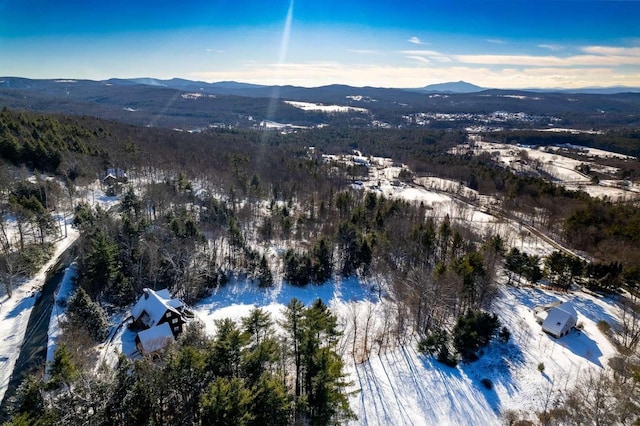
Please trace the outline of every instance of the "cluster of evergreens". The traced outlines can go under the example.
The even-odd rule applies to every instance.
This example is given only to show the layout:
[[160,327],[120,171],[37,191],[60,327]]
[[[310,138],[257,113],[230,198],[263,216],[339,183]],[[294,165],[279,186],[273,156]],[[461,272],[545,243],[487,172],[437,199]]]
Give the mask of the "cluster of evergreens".
[[43,382],[29,378],[21,386],[13,400],[11,425],[35,424],[42,425],[77,424],[110,425],[242,425],[339,424],[353,417],[347,398],[342,359],[336,352],[339,333],[336,318],[319,298],[307,308],[298,299],[292,299],[283,312],[282,333],[277,333],[274,321],[268,313],[260,309],[254,309],[238,324],[228,319],[216,321],[216,334],[212,338],[205,335],[198,324],[191,325],[176,343],[155,356],[131,361],[122,356],[116,370],[103,370],[96,375],[78,367],[80,353],[75,353],[66,346],[59,346],[49,371],[49,379]]
[[[0,156],[15,165],[25,165],[31,168],[51,173],[57,172],[62,164],[66,154],[89,155],[95,156],[105,151],[94,142],[100,134],[93,132],[81,125],[64,123],[53,116],[39,116],[26,113],[15,113],[4,108],[0,114]],[[78,173],[77,169],[70,168],[61,172],[73,175]]]
[[506,343],[510,337],[510,332],[506,327],[502,327],[496,314],[491,314],[478,310],[469,310],[457,320],[450,334],[446,329],[436,329],[430,332],[418,342],[418,350],[429,355],[435,355],[438,361],[450,366],[456,366],[459,356],[462,361],[468,362],[478,360],[478,351],[489,344],[493,338],[498,338],[500,342]]
[[590,199],[584,206],[573,211],[564,221],[565,239],[577,248],[593,254],[600,262],[621,262],[629,280],[635,284],[639,278],[637,265],[640,261],[640,254],[637,249],[640,238],[640,210],[635,204],[615,204],[609,201],[596,199]]

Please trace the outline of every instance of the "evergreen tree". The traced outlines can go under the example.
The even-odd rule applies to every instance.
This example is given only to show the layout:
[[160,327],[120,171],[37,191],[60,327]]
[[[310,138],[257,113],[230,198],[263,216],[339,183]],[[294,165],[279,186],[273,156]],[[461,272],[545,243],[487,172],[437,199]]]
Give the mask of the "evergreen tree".
[[453,345],[464,361],[472,361],[477,359],[477,352],[479,348],[486,346],[499,330],[500,326],[500,322],[496,314],[491,314],[480,311],[469,310],[466,314],[458,318],[452,333],[453,341]]
[[199,419],[200,399],[205,390],[211,374],[206,370],[206,351],[197,348],[188,346],[181,346],[169,351],[163,368],[167,373],[163,376],[167,379],[165,384],[171,391],[166,408],[172,419],[171,424],[197,424]]
[[63,385],[69,386],[69,384],[78,378],[79,373],[75,364],[73,363],[70,352],[64,344],[59,344],[54,353],[54,358],[49,366],[50,379],[47,385],[51,388],[57,388]]
[[344,391],[348,384],[344,379],[343,366],[342,360],[335,351],[340,334],[337,329],[337,317],[331,313],[321,299],[317,299],[304,313],[303,322],[304,331],[301,349],[303,378],[302,382],[304,394],[304,407],[302,407],[312,424],[324,425],[331,422],[338,423],[350,418],[354,415],[350,410],[347,397]]
[[305,308],[303,303],[296,298],[292,298],[287,305],[283,313],[284,319],[281,325],[286,333],[285,347],[289,348],[289,354],[293,359],[295,370],[295,374],[294,401],[296,402],[301,395],[302,369],[302,347],[304,335],[304,328],[303,321],[305,313]]
[[217,377],[209,386],[202,398],[202,424],[210,425],[231,426],[240,426],[249,425],[252,421],[254,417],[251,411],[252,395],[250,389],[246,388],[243,380],[239,378]]
[[284,279],[294,285],[303,286],[309,283],[312,278],[312,264],[311,260],[307,254],[298,255],[293,249],[288,249],[284,256]]
[[110,288],[117,271],[117,264],[118,246],[104,231],[100,230],[90,237],[89,245],[89,249],[83,260],[84,268],[81,269],[81,281],[85,289],[95,298]]
[[82,288],[78,288],[74,296],[69,300],[67,316],[68,325],[86,330],[95,341],[99,342],[103,340],[107,337],[109,324],[104,311],[98,304],[92,301],[87,293]]
[[238,327],[235,322],[228,318],[220,320],[216,320],[217,333],[212,346],[211,352],[207,360],[207,368],[211,370],[214,375],[229,378],[240,378],[243,358],[242,350],[247,343],[247,337]]
[[312,281],[316,283],[323,283],[330,279],[333,271],[333,259],[331,247],[329,243],[325,238],[321,238],[314,246],[313,251],[313,262]]
[[291,398],[289,395],[282,379],[273,375],[263,374],[252,389],[252,405],[251,410],[254,416],[253,420],[249,423],[256,426],[270,425],[275,426],[285,426],[291,424]]
[[269,369],[270,365],[278,360],[278,346],[274,336],[273,322],[269,314],[260,308],[254,308],[248,315],[241,320],[248,345],[243,352],[243,364],[244,374],[247,378],[249,386],[255,384],[264,373]]
[[[15,425],[27,425],[36,424],[36,418],[39,422],[44,415],[46,410],[45,404],[43,399],[44,383],[33,375],[29,375],[21,382],[16,391],[15,395],[11,398],[9,412],[12,416]],[[54,423],[42,422],[42,424],[52,424]],[[23,422],[20,421],[21,417]]]
[[268,264],[266,257],[263,255],[260,261],[258,271],[258,281],[260,287],[271,287],[273,284],[273,276]]

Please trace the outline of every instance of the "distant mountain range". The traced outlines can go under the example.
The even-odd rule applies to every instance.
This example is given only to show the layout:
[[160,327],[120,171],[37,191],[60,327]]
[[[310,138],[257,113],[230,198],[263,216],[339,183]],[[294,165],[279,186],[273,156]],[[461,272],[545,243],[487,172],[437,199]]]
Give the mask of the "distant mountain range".
[[[640,123],[640,88],[590,88],[570,90],[509,90],[487,89],[462,81],[438,84],[412,89],[364,87],[355,87],[337,84],[312,88],[289,86],[267,86],[231,81],[211,83],[181,79],[162,80],[153,78],[113,79],[100,81],[63,79],[38,80],[15,77],[0,77],[0,107],[54,113],[95,116],[140,125],[169,127],[190,130],[216,125],[227,125],[235,127],[252,127],[264,120],[307,126],[322,125],[351,126],[401,126],[414,125],[441,128],[463,127],[483,122],[483,117],[497,112],[542,117],[564,125],[575,125],[578,120],[593,126],[604,126],[622,123],[633,127]],[[352,107],[347,113],[330,113],[331,109],[319,110],[304,110],[284,101],[291,101]],[[427,117],[434,114],[455,115],[455,119]]]
[[[141,78],[120,79],[116,78],[100,81],[100,83],[124,86],[141,85],[169,88],[187,91],[194,91],[217,94],[234,94],[242,96],[271,96],[273,90],[283,90],[287,92],[299,92],[312,91],[318,89],[330,90],[340,88],[344,89],[348,88],[360,90],[374,90],[379,89],[374,87],[356,87],[336,84],[311,88],[286,85],[282,86],[270,86],[232,81],[224,81],[211,83],[177,78],[163,80],[154,78],[145,77]],[[538,88],[508,89],[485,88],[465,81],[458,81],[433,84],[418,88],[382,88],[378,90],[401,90],[425,93],[475,93],[487,90],[521,91],[537,93],[570,93],[593,94],[640,93],[640,87],[615,86],[607,87],[589,87],[569,89],[561,88],[542,89]],[[45,80],[37,80],[15,77],[0,77],[0,87],[11,87],[16,88],[33,87],[46,82],[68,83],[73,82],[96,82],[89,80],[55,79]]]
[[[187,90],[201,91],[231,94],[240,94],[246,96],[252,91],[263,94],[265,90],[269,91],[276,87],[283,87],[291,90],[296,86],[269,86],[231,81],[226,81],[210,83],[199,81],[193,81],[175,78],[170,80],[162,80],[150,78],[136,78],[125,80],[107,80],[111,82],[117,81],[121,83],[126,81],[141,84]],[[486,88],[464,81],[455,81],[428,85],[420,88],[411,88],[403,90],[427,93],[475,93],[496,88]],[[512,89],[514,90],[541,93],[570,93],[593,94],[640,93],[640,87],[614,86],[610,87],[590,87],[570,89],[557,88],[549,89],[532,88],[528,89]],[[321,86],[325,88],[338,87],[347,88],[352,86],[341,85]],[[296,89],[315,89],[319,88],[305,88],[300,87]]]

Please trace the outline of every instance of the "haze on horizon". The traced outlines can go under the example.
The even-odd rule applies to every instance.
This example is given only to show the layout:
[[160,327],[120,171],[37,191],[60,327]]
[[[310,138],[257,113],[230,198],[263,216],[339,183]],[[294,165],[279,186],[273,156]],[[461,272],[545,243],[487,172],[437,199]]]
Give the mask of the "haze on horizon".
[[263,1],[247,0],[195,0],[180,4],[167,0],[114,0],[109,2],[94,0],[0,0],[0,75],[34,78],[68,78],[97,80],[111,78],[151,77],[164,79],[176,77],[211,82],[229,80],[260,84],[287,84],[310,87],[338,83],[356,86],[417,87],[442,82],[464,80],[484,87],[509,88],[563,88],[623,86],[640,87],[640,33],[638,29],[640,2],[600,0],[476,0],[415,2],[403,0],[394,1],[328,0],[322,2],[286,0]]

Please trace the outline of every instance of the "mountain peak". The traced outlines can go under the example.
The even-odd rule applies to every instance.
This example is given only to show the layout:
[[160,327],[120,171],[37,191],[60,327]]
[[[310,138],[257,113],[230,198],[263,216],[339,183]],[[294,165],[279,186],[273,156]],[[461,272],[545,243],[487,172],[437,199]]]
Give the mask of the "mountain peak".
[[469,93],[478,92],[486,89],[479,86],[460,80],[456,82],[448,82],[429,85],[418,89],[417,90],[425,92],[456,93]]

